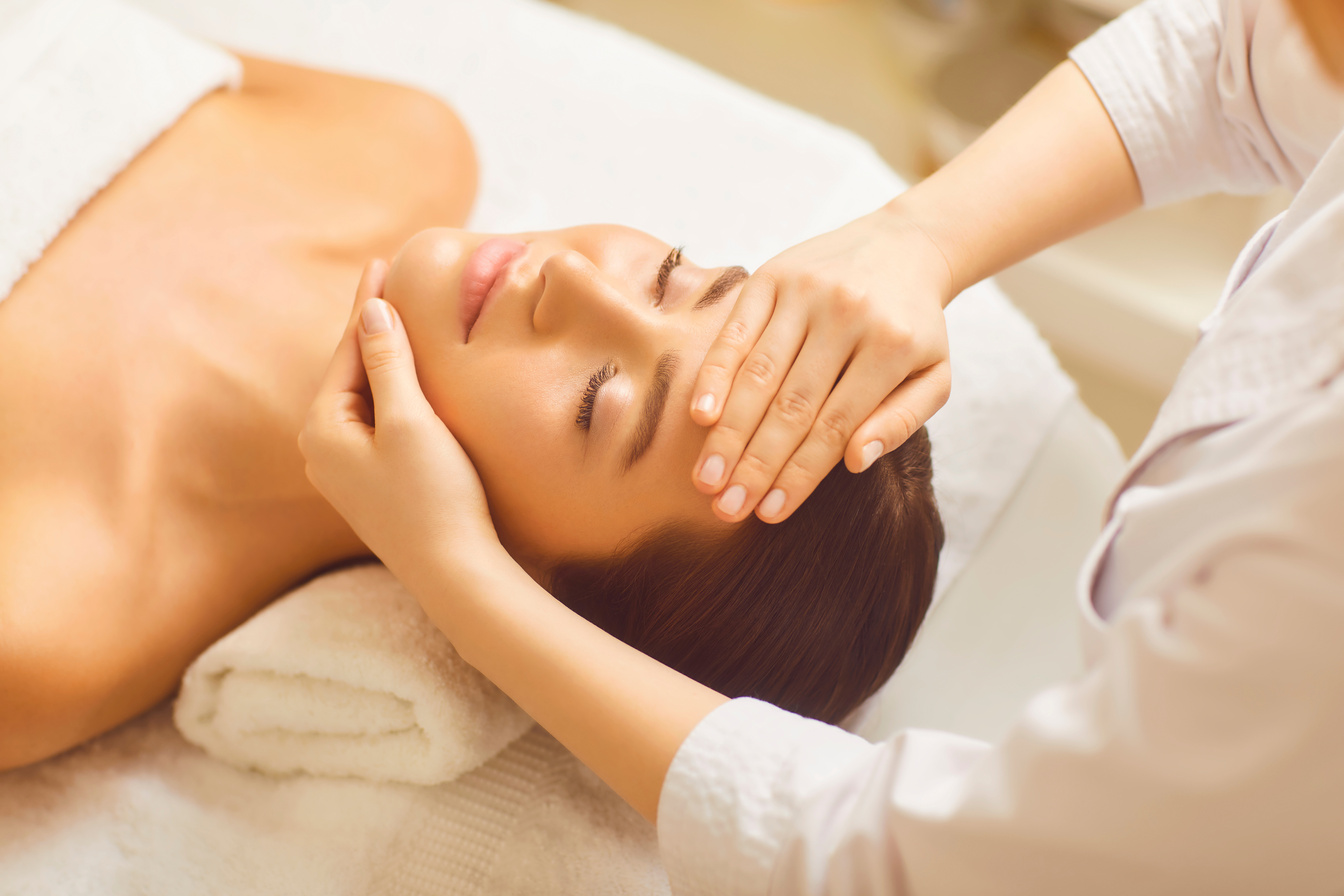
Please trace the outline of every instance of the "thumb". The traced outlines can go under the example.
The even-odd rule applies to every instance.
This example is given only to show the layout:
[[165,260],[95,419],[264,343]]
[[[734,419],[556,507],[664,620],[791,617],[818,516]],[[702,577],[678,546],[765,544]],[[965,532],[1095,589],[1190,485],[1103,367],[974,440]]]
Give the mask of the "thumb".
[[385,421],[393,417],[407,418],[418,412],[426,403],[416,375],[413,354],[399,315],[386,300],[375,297],[366,301],[360,314],[359,344],[374,404],[375,419]]

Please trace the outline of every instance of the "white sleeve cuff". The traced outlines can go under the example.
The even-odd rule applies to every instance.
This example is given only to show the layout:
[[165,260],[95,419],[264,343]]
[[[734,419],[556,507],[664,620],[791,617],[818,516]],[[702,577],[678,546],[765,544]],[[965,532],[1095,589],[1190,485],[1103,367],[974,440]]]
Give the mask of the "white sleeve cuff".
[[834,773],[863,759],[876,747],[858,736],[753,699],[739,697],[714,710],[692,731],[674,758],[663,785],[658,812],[659,848],[675,895],[682,895],[744,896],[766,893],[778,855],[796,823],[798,803]]

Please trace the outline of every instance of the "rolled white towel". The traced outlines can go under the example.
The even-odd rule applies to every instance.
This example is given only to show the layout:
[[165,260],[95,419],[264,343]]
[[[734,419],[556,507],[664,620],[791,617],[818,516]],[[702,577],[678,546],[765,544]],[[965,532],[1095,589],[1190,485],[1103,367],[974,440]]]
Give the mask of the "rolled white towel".
[[186,672],[174,710],[174,722],[183,736],[217,758],[237,766],[279,774],[295,772],[425,784],[447,782],[485,762],[534,724],[524,712],[460,657],[411,596],[381,564],[370,564],[325,574],[286,595],[205,651]]

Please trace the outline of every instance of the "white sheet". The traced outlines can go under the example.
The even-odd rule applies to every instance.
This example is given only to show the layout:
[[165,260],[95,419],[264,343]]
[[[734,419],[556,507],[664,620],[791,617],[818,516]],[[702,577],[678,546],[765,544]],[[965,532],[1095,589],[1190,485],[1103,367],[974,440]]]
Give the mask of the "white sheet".
[[[149,0],[144,5],[218,42],[243,50],[410,82],[449,99],[472,129],[482,161],[482,192],[471,223],[484,231],[535,228],[602,219],[631,224],[679,242],[700,262],[757,264],[784,246],[868,211],[900,189],[900,181],[857,138],[743,89],[622,33],[533,0],[339,0],[325,5],[295,0]],[[224,768],[181,742],[160,710],[64,757],[0,778],[0,893],[359,892],[545,893],[662,892],[652,831],[543,734],[530,733],[476,773],[439,789],[298,778],[277,780]],[[957,364],[953,400],[934,422],[936,482],[949,528],[940,592],[966,563],[1008,498],[1072,390],[1030,328],[991,285],[959,298],[949,318]]]

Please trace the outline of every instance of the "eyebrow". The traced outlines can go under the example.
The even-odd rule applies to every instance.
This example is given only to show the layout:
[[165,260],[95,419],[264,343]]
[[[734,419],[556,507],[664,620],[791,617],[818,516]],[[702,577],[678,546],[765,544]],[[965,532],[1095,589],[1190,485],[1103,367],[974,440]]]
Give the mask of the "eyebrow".
[[667,351],[658,357],[650,386],[646,394],[639,422],[629,443],[622,469],[622,475],[643,457],[654,440],[669,397],[672,380],[680,360],[675,352]]
[[693,307],[693,310],[699,310],[716,304],[737,284],[748,278],[749,274],[742,266],[733,266],[725,269],[714,281]]
[[[638,424],[628,446],[622,468],[622,474],[628,472],[643,456],[651,446],[664,413],[679,360],[675,352],[667,350],[656,361],[653,378],[646,395]],[[722,271],[705,292],[696,302],[692,310],[700,310],[720,302],[730,290],[749,276],[748,270],[740,266],[731,266]],[[680,249],[674,249],[670,258],[679,253]]]

